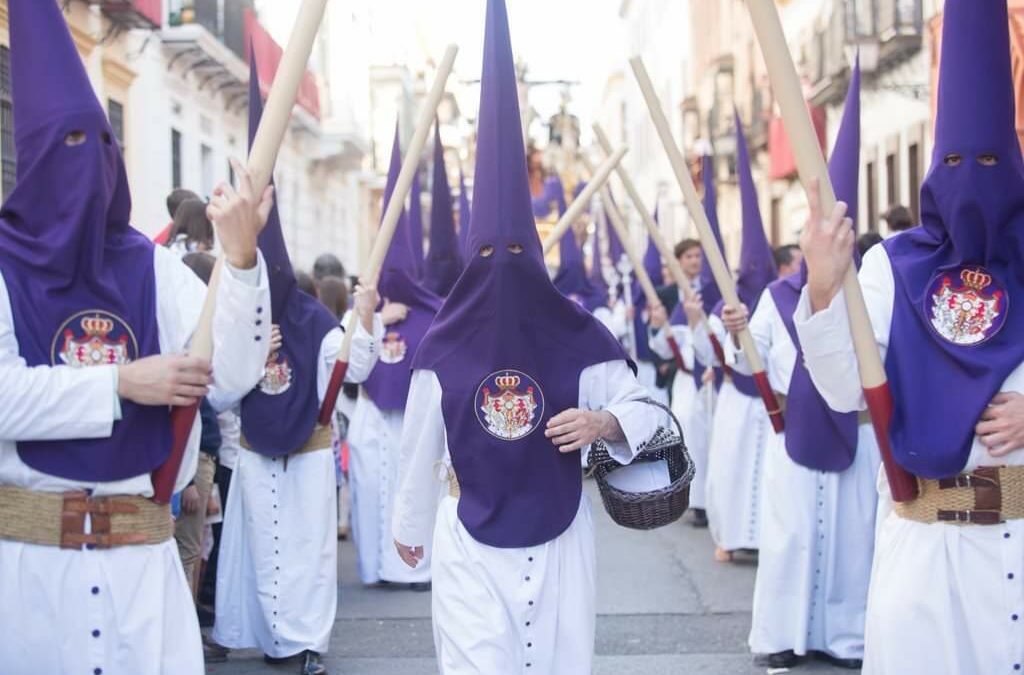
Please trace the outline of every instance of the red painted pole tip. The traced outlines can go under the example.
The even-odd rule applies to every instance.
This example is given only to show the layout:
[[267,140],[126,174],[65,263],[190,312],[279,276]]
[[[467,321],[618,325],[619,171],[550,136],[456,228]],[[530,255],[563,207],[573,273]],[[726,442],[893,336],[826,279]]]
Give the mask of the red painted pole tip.
[[153,472],[151,477],[154,491],[153,501],[159,504],[165,504],[169,502],[173,494],[174,486],[181,468],[188,440],[195,421],[198,410],[198,402],[191,406],[173,408],[171,412],[172,443],[170,455],[163,465],[159,467]]
[[916,477],[897,463],[892,453],[889,430],[894,404],[890,388],[887,382],[877,387],[864,389],[864,395],[871,418],[890,489],[892,499],[896,502],[910,502],[917,498],[919,491],[919,485]]
[[335,363],[319,414],[318,421],[321,426],[327,426],[331,424],[334,411],[339,393],[344,382],[348,367],[348,363],[343,361],[338,360]]
[[764,403],[774,431],[781,434],[785,429],[785,425],[783,412],[774,391],[771,387],[767,373],[762,371],[753,373],[753,378],[758,389],[761,398]]

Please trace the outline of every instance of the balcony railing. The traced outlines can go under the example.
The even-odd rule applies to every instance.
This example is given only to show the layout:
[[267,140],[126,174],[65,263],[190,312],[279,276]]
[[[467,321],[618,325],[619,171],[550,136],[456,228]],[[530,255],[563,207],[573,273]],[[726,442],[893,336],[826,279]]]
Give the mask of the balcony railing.
[[163,0],[87,0],[91,4],[99,5],[104,13],[113,20],[135,27],[156,28],[161,26],[163,22]]

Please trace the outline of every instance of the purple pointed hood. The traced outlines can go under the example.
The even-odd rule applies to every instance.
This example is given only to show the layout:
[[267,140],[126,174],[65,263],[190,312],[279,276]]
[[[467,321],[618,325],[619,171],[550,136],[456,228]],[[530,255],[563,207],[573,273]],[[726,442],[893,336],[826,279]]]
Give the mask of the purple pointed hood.
[[[442,303],[441,299],[423,286],[415,277],[417,257],[412,248],[408,216],[404,212],[400,218],[382,267],[378,288],[382,300],[404,304],[409,308],[406,320],[386,327],[379,362],[363,385],[375,405],[382,410],[404,410],[411,379],[410,363]],[[390,168],[384,196],[384,212],[391,200],[402,164],[398,129],[396,125]]]
[[885,242],[895,281],[894,310],[886,367],[895,404],[890,430],[894,456],[902,466],[920,477],[941,478],[960,472],[970,456],[975,425],[988,404],[1024,357],[1024,313],[1013,306],[1024,298],[1024,164],[1016,131],[1007,3],[1002,1],[949,0],[945,1],[933,162],[921,190],[922,225]]
[[470,228],[470,221],[471,207],[470,198],[466,186],[463,172],[460,167],[459,184],[460,191],[459,196],[459,228],[458,235],[460,252],[464,262],[468,252],[468,243]]
[[536,219],[545,219],[556,209],[560,217],[567,209],[564,187],[558,175],[552,175],[545,180],[542,194],[537,197],[532,197],[531,202],[533,214]]
[[[301,448],[313,432],[317,422],[319,403],[317,386],[320,363],[320,347],[325,336],[338,325],[337,319],[316,299],[299,290],[287,249],[276,200],[266,225],[259,237],[258,244],[268,269],[271,300],[271,321],[280,327],[283,347],[268,356],[263,379],[240,403],[242,434],[253,450],[265,456],[276,457],[288,455]],[[263,112],[255,52],[251,49],[249,96],[249,144],[251,149]]]
[[410,202],[408,214],[408,228],[416,272],[414,278],[422,279],[424,271],[424,249],[423,245],[424,233],[422,206],[422,188],[418,164],[410,192]]
[[[815,387],[805,365],[802,346],[795,328],[794,315],[806,277],[806,265],[801,271],[770,284],[769,289],[787,331],[798,352],[787,394],[787,407],[797,414],[787,415],[785,441],[786,452],[796,463],[814,470],[836,472],[846,470],[853,462],[856,454],[858,435],[858,417],[856,413],[838,413],[831,410]],[[860,147],[860,72],[858,60],[855,64],[841,122],[829,164],[830,176],[837,198],[849,205],[848,213],[855,223],[859,183]]]
[[462,271],[463,261],[455,229],[453,202],[444,160],[444,148],[441,142],[439,124],[435,124],[435,135],[430,238],[430,246],[425,263],[424,274],[424,284],[431,292],[440,297],[446,296]]
[[561,453],[542,433],[546,422],[558,412],[578,405],[580,372],[590,365],[626,358],[621,348],[609,332],[585,310],[558,292],[549,279],[533,217],[514,63],[504,0],[488,0],[470,246],[473,253],[418,351],[413,367],[433,371],[439,378],[448,446],[461,489],[457,515],[472,536],[484,544],[500,547],[525,547],[553,540],[575,519],[582,487],[578,453]]
[[[29,366],[85,367],[122,364],[158,353],[153,243],[130,226],[131,201],[124,163],[116,139],[90,83],[58,4],[52,1],[14,0],[8,1],[15,153],[17,161],[17,183],[0,211],[0,268],[8,291],[19,354]],[[20,458],[35,470],[73,480],[112,481],[149,473],[169,457],[171,438],[167,407],[141,406],[122,400],[122,416],[106,439],[18,442]]]
[[[710,224],[715,239],[720,250],[725,251],[717,213],[717,195],[714,180],[714,158],[710,155],[703,155],[702,160],[702,173],[704,193],[703,201],[704,209]],[[722,298],[706,255],[704,255],[700,275],[701,294],[706,313],[710,314]]]
[[735,111],[735,117],[737,152],[737,170],[742,209],[742,239],[739,271],[736,282],[738,297],[753,312],[764,288],[778,277],[772,249],[767,239],[761,215],[757,191],[752,174],[750,158],[740,115]]
[[[647,241],[647,246],[643,260],[644,266],[654,286],[659,287],[665,285],[665,281],[661,256],[660,252],[656,246],[652,237],[648,234]],[[658,210],[656,206],[653,216],[655,223],[659,223]]]
[[[560,241],[560,263],[559,268],[553,280],[554,286],[564,295],[580,304],[588,311],[593,312],[596,308],[607,305],[607,291],[603,284],[595,286],[587,274],[582,250],[577,243],[574,228],[569,228]],[[586,183],[580,183],[575,190],[574,197],[579,195]]]
[[[588,279],[592,287],[600,300],[596,306],[607,306],[609,298],[609,290],[603,274],[603,264],[601,247],[600,226],[594,228],[593,240],[591,246],[591,267]],[[603,211],[597,211],[598,217],[603,219]],[[600,225],[596,221],[594,225]]]

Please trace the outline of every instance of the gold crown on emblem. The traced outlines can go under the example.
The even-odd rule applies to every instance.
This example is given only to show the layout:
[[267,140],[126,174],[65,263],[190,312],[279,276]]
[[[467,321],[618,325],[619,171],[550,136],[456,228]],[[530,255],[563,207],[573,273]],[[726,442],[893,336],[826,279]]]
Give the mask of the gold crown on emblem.
[[990,285],[992,281],[992,276],[979,269],[966,269],[961,272],[960,277],[965,286],[976,291],[980,291]]
[[496,376],[495,381],[500,390],[513,390],[517,388],[521,380],[519,376],[509,374],[509,375]]
[[114,327],[114,322],[109,319],[95,316],[83,318],[80,323],[83,330],[90,336],[104,336],[110,333]]

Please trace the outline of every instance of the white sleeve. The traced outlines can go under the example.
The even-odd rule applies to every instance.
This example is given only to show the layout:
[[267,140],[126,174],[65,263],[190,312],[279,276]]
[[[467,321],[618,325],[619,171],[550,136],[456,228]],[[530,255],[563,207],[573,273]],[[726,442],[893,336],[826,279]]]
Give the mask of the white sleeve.
[[643,401],[650,394],[637,380],[625,361],[610,361],[591,366],[583,370],[580,376],[580,408],[587,410],[606,410],[615,417],[624,433],[625,441],[608,444],[609,455],[621,464],[628,464],[640,449],[641,445],[653,436],[664,419],[664,414],[657,408]]
[[[779,313],[772,294],[766,290],[762,294],[748,327],[763,364],[769,363],[769,353],[773,340],[773,326],[779,317]],[[728,335],[723,346],[726,354],[726,359],[734,370],[743,375],[752,375],[752,369],[746,356],[742,349],[737,347],[732,335]]]
[[649,336],[648,344],[651,350],[660,358],[665,360],[669,360],[675,358],[669,345],[667,337],[669,333],[666,329],[669,326],[663,326],[662,328],[654,330],[652,329]]
[[438,504],[440,462],[444,459],[447,446],[442,407],[442,389],[435,373],[425,370],[416,370],[413,374],[406,406],[401,437],[399,488],[395,498],[392,522],[393,538],[406,546],[423,546],[429,544]]
[[[380,354],[380,344],[384,334],[384,326],[379,314],[374,314],[373,334],[367,332],[361,321],[356,321],[356,330],[352,341],[345,381],[351,383],[362,383],[368,378],[377,362]],[[341,325],[347,326],[352,312],[347,312]],[[333,369],[333,358],[330,365]]]
[[0,390],[0,439],[14,441],[103,438],[111,435],[117,414],[117,373],[115,365],[86,368],[73,368],[69,366],[43,366],[29,367],[19,353],[8,290],[0,274],[0,380],[4,383]]
[[[808,294],[804,288],[794,316],[794,321],[803,351],[806,365],[816,387],[831,408],[839,412],[852,412],[866,407],[860,382],[859,369],[850,334],[845,297],[842,292],[838,293],[828,308],[812,314]],[[873,330],[884,361],[890,334],[895,287],[891,265],[884,248],[878,245],[870,249],[864,258],[859,276]]]
[[[671,325],[671,333],[675,338],[681,353],[685,367],[689,370],[693,371],[696,357],[693,334],[687,326],[677,325]],[[667,339],[669,334],[665,327],[651,333],[648,344],[653,352],[663,360],[673,360],[674,356]]]
[[213,368],[216,388],[240,398],[256,386],[262,377],[270,347],[271,311],[268,276],[262,254],[257,255],[258,276],[255,284],[250,271],[237,271],[226,263],[218,290],[213,321]]

